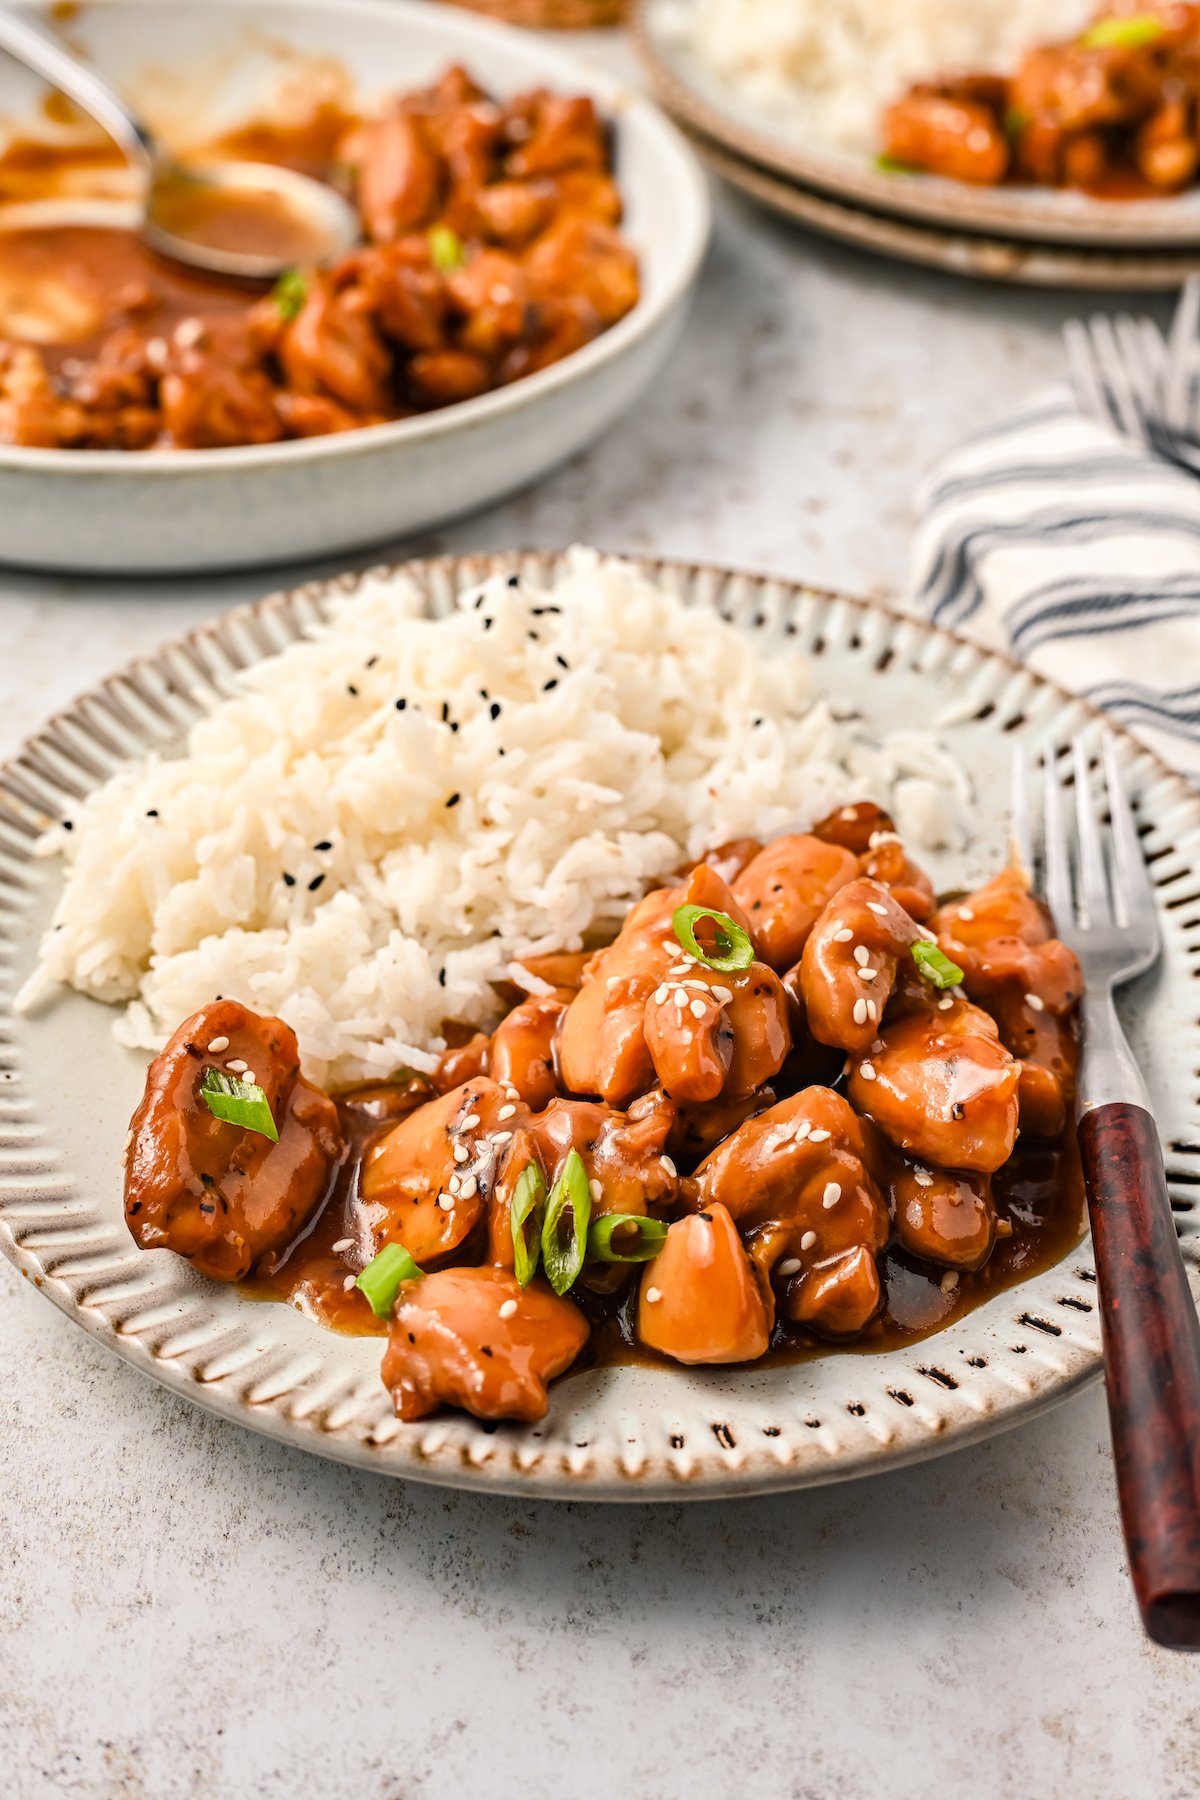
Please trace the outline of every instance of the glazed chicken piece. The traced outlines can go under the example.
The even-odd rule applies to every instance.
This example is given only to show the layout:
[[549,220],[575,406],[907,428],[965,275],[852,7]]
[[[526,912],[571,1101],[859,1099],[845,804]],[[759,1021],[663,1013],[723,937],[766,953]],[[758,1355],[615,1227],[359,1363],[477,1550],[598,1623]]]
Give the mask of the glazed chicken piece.
[[277,353],[289,386],[301,393],[324,393],[366,417],[386,415],[391,403],[391,356],[375,328],[369,308],[369,295],[355,284],[336,285],[333,276],[312,277],[301,310],[282,335]]
[[583,214],[566,213],[537,238],[525,260],[529,298],[539,305],[568,293],[591,306],[599,329],[615,324],[636,305],[639,291],[638,257],[611,227]]
[[390,243],[435,214],[440,196],[440,173],[437,157],[428,143],[420,121],[400,111],[357,127],[347,138],[340,153],[342,161],[356,169],[357,202],[367,236],[378,243]]
[[65,444],[85,442],[89,423],[84,408],[66,401],[57,393],[41,354],[31,346],[0,341],[0,442],[33,447],[58,448]]
[[799,958],[812,928],[832,896],[859,873],[855,854],[810,835],[792,835],[775,840],[750,861],[732,884],[732,891],[753,932],[756,946],[764,961],[780,973],[790,968]]
[[812,1035],[820,1042],[859,1055],[865,1054],[877,1036],[901,961],[911,961],[911,946],[925,934],[888,890],[873,881],[860,877],[835,894],[821,915],[805,945],[799,968],[799,985]]
[[774,1310],[770,1289],[745,1251],[728,1209],[716,1202],[700,1212],[677,1220],[670,1228],[661,1251],[643,1270],[639,1291],[636,1330],[641,1343],[683,1364],[735,1363],[756,1360],[768,1349]]
[[[296,1036],[280,1019],[259,1016],[233,1000],[221,1000],[188,1018],[148,1068],[144,1096],[132,1118],[125,1174],[125,1219],[141,1249],[171,1249],[217,1280],[240,1281],[267,1257],[283,1253],[322,1201],[345,1147],[334,1103],[301,1075]],[[279,1135],[278,1144],[262,1134],[216,1119],[199,1093],[207,1069],[227,1071],[233,1062],[241,1079],[262,1087]]]
[[483,1267],[446,1269],[403,1284],[394,1307],[381,1374],[385,1386],[391,1391],[396,1415],[407,1422],[423,1418],[444,1404],[459,1407],[481,1418],[535,1421],[545,1416],[548,1404],[547,1383],[570,1367],[588,1339],[588,1324],[581,1311],[539,1279],[523,1290],[508,1270]]
[[931,999],[926,1009],[908,1012],[882,1025],[868,1055],[851,1061],[847,1093],[854,1107],[874,1121],[894,1144],[922,1163],[989,1174],[1009,1158],[1017,1135],[1020,1066],[1001,1043],[992,1017],[967,1002],[944,995],[940,1002]]
[[343,286],[355,288],[362,298],[363,310],[371,315],[381,335],[410,353],[437,350],[445,341],[449,297],[444,274],[433,265],[428,235],[424,233],[395,242],[362,248],[338,263],[338,280]]
[[859,873],[887,887],[901,906],[918,922],[927,921],[935,907],[935,893],[929,877],[908,856],[890,815],[874,803],[861,802],[840,809],[814,825],[813,835],[852,851],[859,858]]
[[1057,1136],[1064,1128],[1073,1102],[1078,1051],[1076,1018],[1083,977],[1075,954],[1053,936],[1049,916],[1019,871],[1008,868],[982,889],[942,909],[934,920],[943,949],[963,970],[966,993],[995,1018],[1003,1045],[1021,1061],[1020,1108],[1022,1130],[1037,1136]]
[[861,1330],[879,1308],[884,1297],[875,1259],[888,1240],[888,1213],[871,1165],[878,1154],[861,1119],[839,1094],[814,1086],[766,1110],[740,1126],[699,1166],[692,1191],[702,1208],[723,1203],[741,1231],[750,1233],[750,1255],[764,1274],[772,1272],[785,1283],[785,1309],[789,1317],[822,1334],[840,1336]]
[[567,990],[556,990],[548,994],[532,995],[517,1005],[508,1013],[492,1036],[488,1053],[488,1070],[494,1080],[504,1087],[515,1089],[530,1111],[541,1112],[558,1093],[554,1062],[554,1045],[560,1024],[573,995]]
[[758,961],[734,973],[714,970],[688,956],[674,934],[671,920],[680,905],[701,905],[724,913],[746,930],[746,917],[720,877],[703,863],[692,870],[683,887],[655,891],[633,909],[615,942],[589,962],[585,983],[565,1014],[557,1048],[562,1085],[574,1093],[596,1093],[615,1106],[659,1082],[673,1100],[689,1103],[741,1097],[764,1084],[780,1069],[790,1047],[787,996],[774,972]]
[[1009,142],[993,109],[977,101],[950,97],[934,88],[924,86],[912,89],[889,106],[884,116],[883,139],[885,153],[899,163],[968,184],[988,186],[1003,182],[1009,169]]
[[565,97],[540,89],[511,103],[505,125],[506,135],[515,146],[507,156],[507,174],[521,178],[559,173],[570,168],[591,167],[602,168],[606,161],[604,133],[593,103],[589,97]]
[[[496,1176],[500,1152],[519,1123],[518,1110],[494,1081],[480,1076],[417,1109],[374,1143],[364,1159],[360,1184],[361,1206],[378,1250],[387,1242],[400,1242],[421,1267],[446,1256],[461,1246],[484,1215]],[[494,1138],[504,1132],[499,1145]]]
[[958,1173],[924,1166],[894,1153],[887,1162],[888,1184],[895,1227],[901,1245],[912,1254],[939,1265],[962,1270],[981,1268],[991,1254],[997,1231],[997,1220],[991,1193],[990,1175],[974,1173]]

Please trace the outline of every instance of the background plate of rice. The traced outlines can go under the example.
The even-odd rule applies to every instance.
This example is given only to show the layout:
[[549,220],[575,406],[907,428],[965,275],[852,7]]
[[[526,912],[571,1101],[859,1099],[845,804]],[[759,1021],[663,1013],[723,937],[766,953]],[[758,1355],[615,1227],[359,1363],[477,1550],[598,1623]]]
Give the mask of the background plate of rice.
[[[620,1500],[750,1493],[830,1481],[921,1458],[1017,1422],[1101,1372],[1089,1246],[920,1343],[892,1353],[844,1351],[769,1369],[608,1368],[559,1381],[541,1425],[488,1428],[458,1414],[400,1426],[378,1379],[379,1340],[338,1338],[292,1310],[207,1281],[171,1254],[137,1252],[122,1224],[121,1148],[149,1050],[205,985],[275,1006],[298,1027],[311,1072],[349,1078],[432,1053],[443,1016],[487,1016],[491,978],[529,947],[610,930],[630,896],[685,853],[745,830],[780,831],[864,790],[891,802],[942,886],[973,881],[1005,855],[1008,751],[1017,733],[1034,744],[1102,730],[1090,709],[1001,658],[882,608],[774,580],[674,564],[607,564],[579,555],[446,560],[290,592],[229,615],[115,676],[51,721],[0,774],[0,959],[9,1007],[0,1044],[0,1249],[62,1309],[136,1367],[212,1411],[299,1447],[399,1476],[507,1491]],[[1118,738],[1162,903],[1165,962],[1130,998],[1129,1027],[1155,1097],[1183,1249],[1198,1288],[1200,1157],[1200,801],[1131,738]]]
[[877,164],[883,110],[910,82],[968,69],[1010,72],[1022,51],[1032,44],[1069,38],[1095,16],[1095,0],[836,0],[637,0],[634,37],[659,99],[677,120],[738,155],[793,181],[882,212],[935,224],[1043,241],[1105,246],[1188,246],[1200,243],[1200,188],[1162,199],[1108,202],[1071,190],[1030,186],[974,187],[930,176],[885,172]]

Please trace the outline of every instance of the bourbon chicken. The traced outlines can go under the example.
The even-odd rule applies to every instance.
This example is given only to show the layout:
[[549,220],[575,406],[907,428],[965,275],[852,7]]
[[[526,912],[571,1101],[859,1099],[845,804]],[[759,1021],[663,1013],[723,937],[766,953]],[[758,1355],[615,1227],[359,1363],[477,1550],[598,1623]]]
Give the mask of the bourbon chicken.
[[882,147],[890,162],[982,187],[1011,181],[1082,188],[1111,199],[1177,192],[1195,183],[1200,160],[1200,5],[1184,0],[1139,0],[1137,6],[1106,4],[1076,39],[1029,48],[1011,76],[956,73],[915,84],[888,108],[883,122]]
[[[548,1385],[579,1360],[638,1354],[680,1364],[739,1364],[824,1346],[905,1341],[1029,1269],[1048,1228],[1035,1199],[1071,1113],[1080,986],[1078,965],[1015,870],[937,908],[932,886],[879,808],[863,803],[767,845],[738,839],[635,903],[612,943],[514,964],[509,1009],[489,1033],[446,1026],[451,1042],[429,1072],[329,1099],[305,1081],[289,1027],[222,999],[187,1021],[151,1066],[126,1153],[126,1219],[142,1248],[175,1250],[216,1280],[248,1281],[339,1329],[387,1332],[383,1378],[404,1421],[452,1405],[487,1419],[538,1420],[548,1408]],[[392,188],[379,176],[370,197],[378,216],[406,220],[398,183],[419,152],[408,129],[388,137]],[[466,129],[445,151],[473,167],[484,140]],[[558,154],[548,138],[524,140],[533,161]]]
[[[54,317],[37,324],[36,340],[0,336],[0,440],[34,447],[133,450],[168,447],[206,449],[324,435],[394,420],[477,396],[558,362],[618,322],[639,300],[637,258],[619,233],[623,207],[614,177],[611,139],[591,100],[536,91],[499,103],[456,67],[429,90],[396,97],[378,118],[330,120],[323,114],[292,132],[262,127],[254,155],[293,164],[342,187],[358,207],[365,242],[327,267],[294,267],[267,296],[235,283],[182,270],[152,255],[133,232],[90,226],[6,230],[0,247],[0,275],[27,296],[21,317],[36,314],[40,296],[52,295]],[[237,137],[216,152],[236,153]]]

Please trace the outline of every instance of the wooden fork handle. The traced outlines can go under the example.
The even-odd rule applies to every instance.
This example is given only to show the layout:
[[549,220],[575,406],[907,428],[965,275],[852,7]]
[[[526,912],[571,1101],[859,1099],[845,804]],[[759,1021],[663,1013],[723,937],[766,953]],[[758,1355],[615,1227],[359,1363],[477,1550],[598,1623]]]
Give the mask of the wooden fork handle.
[[1140,1106],[1121,1102],[1103,1105],[1083,1114],[1078,1131],[1092,1226],[1104,1342],[1107,1391],[1121,1509],[1132,1578],[1146,1630],[1154,1642],[1175,1649],[1200,1649],[1200,1329],[1176,1236],[1157,1134],[1152,1116]]

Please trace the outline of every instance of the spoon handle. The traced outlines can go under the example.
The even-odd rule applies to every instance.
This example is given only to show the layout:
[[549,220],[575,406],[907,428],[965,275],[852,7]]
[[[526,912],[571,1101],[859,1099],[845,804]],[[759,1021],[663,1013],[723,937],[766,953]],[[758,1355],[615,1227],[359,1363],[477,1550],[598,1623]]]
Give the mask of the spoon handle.
[[107,131],[131,162],[147,171],[154,160],[155,148],[152,135],[107,83],[92,69],[16,13],[0,7],[0,47],[73,100]]

